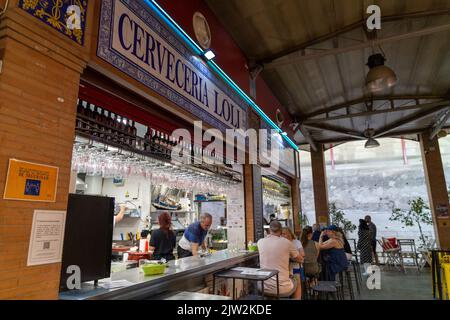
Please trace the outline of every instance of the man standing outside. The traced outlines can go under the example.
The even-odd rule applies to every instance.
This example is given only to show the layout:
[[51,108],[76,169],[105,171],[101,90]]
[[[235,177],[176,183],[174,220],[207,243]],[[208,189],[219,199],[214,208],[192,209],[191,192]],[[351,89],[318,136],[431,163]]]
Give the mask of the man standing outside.
[[377,242],[376,238],[377,234],[377,230],[376,226],[371,220],[371,216],[367,215],[365,217],[366,224],[367,222],[370,231],[371,237],[371,245],[373,254],[375,258],[375,263],[378,264],[378,257],[376,252]]
[[[278,221],[275,220],[270,223],[270,234],[266,237],[259,240],[257,244],[259,253],[260,263],[260,268],[263,269],[279,270],[279,291],[280,297],[288,297],[293,296],[294,299],[301,299],[301,284],[297,282],[296,278],[290,276],[290,259],[295,262],[301,263],[303,262],[299,252],[292,242],[282,236],[282,224]],[[264,292],[275,297],[277,293],[277,283],[274,277],[264,282]]]
[[321,230],[320,224],[316,224],[318,223],[314,224],[312,228],[313,230],[312,240],[318,243],[320,238]]
[[205,239],[212,224],[212,218],[211,214],[207,213],[202,213],[200,216],[200,220],[189,225],[185,231],[179,243],[177,248],[178,258],[182,258],[192,256],[198,256],[199,247],[201,246],[203,250],[206,250],[206,246]]

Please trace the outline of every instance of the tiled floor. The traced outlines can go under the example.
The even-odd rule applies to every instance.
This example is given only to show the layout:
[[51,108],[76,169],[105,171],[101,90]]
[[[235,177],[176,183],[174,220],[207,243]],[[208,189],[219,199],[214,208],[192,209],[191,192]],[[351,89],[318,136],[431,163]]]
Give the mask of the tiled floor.
[[399,271],[389,270],[381,266],[381,290],[369,290],[366,285],[367,277],[363,277],[363,283],[360,297],[356,295],[356,299],[361,300],[433,300],[431,273],[429,267],[418,273],[416,268],[407,268],[405,273]]

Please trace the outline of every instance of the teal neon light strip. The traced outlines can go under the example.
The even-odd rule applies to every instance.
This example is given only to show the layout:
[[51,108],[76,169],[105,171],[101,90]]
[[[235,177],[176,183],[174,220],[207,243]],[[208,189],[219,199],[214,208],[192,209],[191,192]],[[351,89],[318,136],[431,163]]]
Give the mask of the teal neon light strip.
[[[230,78],[215,62],[210,60],[206,62],[214,71],[238,93],[269,125],[279,133],[281,134],[283,130],[275,124],[253,100]],[[196,54],[203,56],[204,52],[196,42],[170,17],[168,13],[157,4],[155,0],[144,0],[158,15],[167,25],[171,26],[174,31],[191,47]],[[286,135],[282,135],[282,138],[295,150],[299,150],[296,144]]]

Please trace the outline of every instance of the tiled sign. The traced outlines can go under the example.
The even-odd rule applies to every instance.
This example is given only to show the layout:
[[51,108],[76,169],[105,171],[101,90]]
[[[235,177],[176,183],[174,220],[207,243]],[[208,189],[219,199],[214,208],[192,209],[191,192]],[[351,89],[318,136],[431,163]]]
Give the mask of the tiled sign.
[[84,40],[88,0],[19,0],[19,7],[35,17],[63,34],[79,44],[84,46]]

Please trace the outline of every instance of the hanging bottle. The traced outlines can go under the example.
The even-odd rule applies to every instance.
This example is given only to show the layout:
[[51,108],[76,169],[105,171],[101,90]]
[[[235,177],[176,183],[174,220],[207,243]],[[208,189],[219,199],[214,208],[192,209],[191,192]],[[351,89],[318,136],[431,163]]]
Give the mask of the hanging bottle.
[[129,126],[130,142],[130,146],[134,148],[136,147],[136,144],[137,130],[135,126],[135,122],[133,120],[129,120]]
[[77,113],[76,124],[76,128],[81,129],[83,127],[83,123],[79,116],[84,114],[84,108],[82,104],[82,100],[80,99],[78,99],[77,102]]

